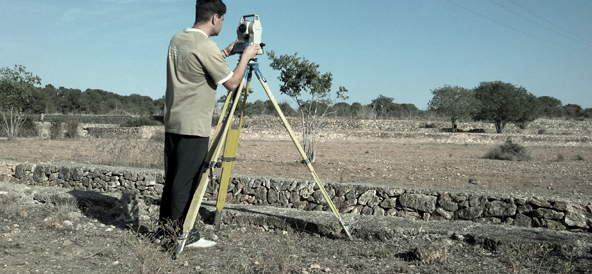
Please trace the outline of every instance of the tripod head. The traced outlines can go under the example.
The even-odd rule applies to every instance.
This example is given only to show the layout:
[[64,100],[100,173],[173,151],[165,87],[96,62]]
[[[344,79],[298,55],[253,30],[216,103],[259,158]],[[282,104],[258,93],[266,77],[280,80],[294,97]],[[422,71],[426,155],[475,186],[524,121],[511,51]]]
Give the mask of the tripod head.
[[[239,54],[243,52],[245,48],[251,45],[256,44],[260,45],[257,55],[263,55],[263,47],[265,44],[261,42],[262,27],[259,18],[259,16],[255,14],[241,16],[237,30],[237,36],[238,40],[235,44],[232,50],[232,54]],[[248,22],[247,18],[252,18],[252,20]]]

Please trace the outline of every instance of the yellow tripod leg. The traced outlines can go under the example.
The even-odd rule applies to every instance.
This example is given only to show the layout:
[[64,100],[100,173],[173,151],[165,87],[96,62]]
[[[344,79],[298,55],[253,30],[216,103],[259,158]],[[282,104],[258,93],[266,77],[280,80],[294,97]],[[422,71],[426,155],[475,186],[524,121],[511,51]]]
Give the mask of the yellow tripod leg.
[[284,126],[288,132],[292,140],[300,154],[304,162],[307,166],[317,184],[322,192],[325,199],[329,205],[334,214],[337,218],[341,224],[344,229],[350,240],[354,240],[351,235],[346,224],[345,224],[338,211],[325,189],[312,165],[306,154],[298,142],[292,129],[280,108],[278,104],[270,90],[264,78],[257,74],[258,78],[274,107]]
[[230,130],[228,134],[224,148],[224,153],[222,159],[222,172],[221,176],[216,208],[217,209],[214,221],[214,225],[219,225],[221,221],[221,213],[225,204],[228,188],[230,178],[231,170],[235,163],[240,133],[240,128],[237,126],[233,126]]
[[242,103],[242,107],[240,115],[240,119],[238,125],[232,125],[225,143],[224,152],[222,159],[222,171],[219,188],[216,208],[217,208],[214,220],[214,225],[219,225],[221,221],[222,213],[225,203],[227,194],[231,171],[235,163],[240,134],[242,128],[244,113],[249,92],[251,75],[253,71],[249,69],[247,79],[244,97]]

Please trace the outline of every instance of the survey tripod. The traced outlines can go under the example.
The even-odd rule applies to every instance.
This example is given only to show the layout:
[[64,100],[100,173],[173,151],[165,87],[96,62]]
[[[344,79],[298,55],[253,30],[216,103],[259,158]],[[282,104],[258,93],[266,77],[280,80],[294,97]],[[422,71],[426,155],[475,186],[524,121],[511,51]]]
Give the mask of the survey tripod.
[[[178,245],[173,258],[177,259],[183,250],[190,232],[193,227],[208,184],[213,178],[213,168],[218,167],[222,168],[216,208],[215,223],[219,223],[221,218],[222,212],[225,202],[230,176],[231,169],[234,165],[246,102],[253,72],[260,82],[302,158],[302,163],[307,165],[308,168],[334,214],[337,218],[344,229],[349,239],[352,240],[352,236],[331,199],[317,175],[310,161],[297,140],[292,129],[276,101],[267,84],[266,80],[261,73],[256,59],[252,59],[249,63],[239,86],[236,90],[230,91],[226,99],[204,162],[206,164],[201,171],[201,178],[197,189],[194,194],[186,217],[183,224],[182,234],[178,241]],[[233,123],[235,112],[245,85],[246,85],[238,126]],[[224,144],[224,152],[221,161],[221,165],[218,161]]]

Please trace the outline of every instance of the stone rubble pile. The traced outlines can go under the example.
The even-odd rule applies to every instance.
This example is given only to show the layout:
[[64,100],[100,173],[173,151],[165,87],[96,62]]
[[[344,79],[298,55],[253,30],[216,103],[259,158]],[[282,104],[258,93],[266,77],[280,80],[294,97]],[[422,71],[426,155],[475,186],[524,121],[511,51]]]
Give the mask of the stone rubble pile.
[[[494,194],[464,193],[453,193],[438,191],[344,184],[324,184],[325,189],[335,205],[341,213],[382,216],[395,216],[415,219],[443,221],[468,220],[476,222],[531,227],[537,227],[578,232],[592,232],[592,203],[583,204],[571,201],[533,197],[494,196]],[[35,164],[25,163],[16,165],[13,174],[5,175],[0,180],[35,185],[64,187],[87,191],[108,192],[117,192],[154,197],[159,197],[162,192],[164,181],[163,173],[157,170],[139,169],[120,169],[104,166],[84,166],[72,164]],[[263,205],[312,211],[317,210],[328,210],[323,194],[316,182],[262,178],[254,178],[239,176],[231,178],[226,195],[226,203]],[[216,200],[219,183],[218,178],[208,184],[205,199]]]
[[[420,118],[407,120],[384,120],[378,119],[374,120],[352,119],[326,118],[320,127],[324,131],[339,131],[343,130],[350,131],[390,131],[403,133],[406,132],[423,132],[427,133],[440,132],[444,129],[451,129],[451,122],[440,119],[433,120]],[[507,134],[548,135],[591,135],[592,121],[538,119],[526,125],[526,128],[521,128],[514,124],[508,124],[503,131]],[[283,126],[278,118],[274,116],[255,116],[253,117],[247,117],[244,123],[245,127],[251,127],[265,129],[273,129],[282,128]],[[495,127],[493,123],[485,122],[473,122],[461,121],[459,128],[465,132],[473,131],[487,133],[495,133]],[[295,130],[299,130],[301,122],[299,117],[287,117],[288,122]]]

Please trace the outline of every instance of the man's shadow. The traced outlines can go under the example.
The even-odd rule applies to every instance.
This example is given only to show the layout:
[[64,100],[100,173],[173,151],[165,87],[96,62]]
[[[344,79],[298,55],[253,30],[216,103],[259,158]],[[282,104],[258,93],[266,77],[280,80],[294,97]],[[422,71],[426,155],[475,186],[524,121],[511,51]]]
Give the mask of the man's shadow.
[[[79,190],[72,190],[67,192],[74,197],[82,214],[107,226],[111,226],[132,231],[144,235],[152,235],[157,228],[157,215],[160,204],[160,198],[133,193],[125,193],[117,192],[107,193]],[[229,213],[233,211],[246,213],[248,215],[241,217],[237,215],[222,222],[230,223],[237,222],[236,218],[242,218],[240,225],[252,225],[256,226],[264,224],[274,227],[315,234],[331,238],[340,238],[339,233],[329,226],[317,224],[295,216],[287,216],[257,210],[254,204],[252,210],[248,207],[238,207],[234,205],[224,209],[223,219]],[[216,212],[216,207],[203,205],[199,210],[198,218],[206,224],[213,224]]]

